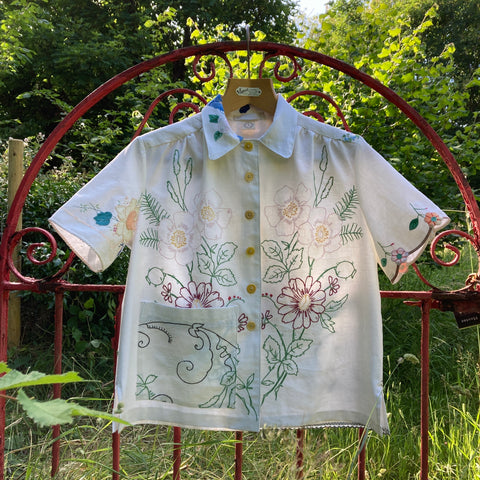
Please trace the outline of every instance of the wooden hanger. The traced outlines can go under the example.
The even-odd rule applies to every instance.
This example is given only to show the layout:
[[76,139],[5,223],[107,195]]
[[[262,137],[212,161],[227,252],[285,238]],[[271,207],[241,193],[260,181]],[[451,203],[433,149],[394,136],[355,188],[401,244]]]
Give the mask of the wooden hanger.
[[272,115],[274,114],[276,107],[277,99],[277,95],[273,87],[273,81],[269,78],[249,79],[230,78],[222,98],[223,107],[226,115],[248,104],[252,105]]
[[251,79],[250,66],[250,29],[247,23],[246,28],[247,52],[247,61],[248,79],[230,78],[228,82],[227,87],[222,99],[224,110],[226,115],[248,104],[258,108],[268,113],[273,116],[276,109],[277,95],[274,90],[272,80],[268,78]]

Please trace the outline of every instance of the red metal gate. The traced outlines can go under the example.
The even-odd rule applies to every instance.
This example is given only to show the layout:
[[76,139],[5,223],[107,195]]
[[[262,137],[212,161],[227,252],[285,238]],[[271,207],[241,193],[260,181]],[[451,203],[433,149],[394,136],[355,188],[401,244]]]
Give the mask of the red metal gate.
[[[288,78],[280,77],[278,64],[274,71],[277,80],[287,82],[298,76],[300,68],[299,59],[310,61],[344,73],[376,91],[403,112],[424,134],[445,162],[460,190],[466,205],[473,230],[472,235],[456,230],[448,230],[438,235],[432,243],[431,254],[434,260],[441,265],[448,266],[458,262],[458,252],[454,247],[446,246],[455,252],[455,259],[446,264],[435,255],[435,248],[439,240],[450,234],[461,236],[472,244],[480,256],[480,211],[472,191],[456,160],[439,136],[420,114],[390,89],[368,75],[345,63],[320,53],[294,47],[266,42],[225,42],[185,48],[165,54],[139,64],[115,76],[89,95],[72,110],[47,138],[32,162],[23,179],[8,216],[0,247],[0,361],[7,361],[8,302],[10,292],[26,290],[38,293],[55,292],[55,350],[54,371],[59,374],[62,369],[62,330],[64,293],[71,291],[108,291],[118,295],[118,306],[122,302],[124,285],[101,285],[73,284],[63,279],[74,259],[73,253],[57,273],[47,278],[37,279],[23,276],[13,264],[12,255],[14,249],[26,234],[33,232],[43,235],[52,250],[48,259],[40,261],[35,258],[35,250],[44,243],[32,243],[27,250],[27,257],[33,264],[42,265],[56,258],[57,244],[53,234],[41,228],[31,227],[15,233],[16,225],[30,188],[44,162],[57,144],[78,119],[107,95],[128,81],[150,70],[172,62],[182,61],[193,56],[194,74],[203,82],[215,78],[215,67],[212,63],[210,75],[204,79],[197,71],[198,62],[204,56],[216,56],[224,59],[233,77],[233,71],[226,53],[249,50],[264,53],[264,59],[260,67],[260,77],[267,60],[276,57],[286,57],[293,66],[293,72]],[[424,291],[382,291],[381,296],[407,300],[419,306],[422,312],[421,363],[421,479],[426,480],[428,476],[428,447],[429,322],[431,308],[467,313],[479,311],[479,272],[470,275],[465,287],[460,290],[447,292],[441,291],[430,285],[414,265],[415,271],[429,289]],[[0,480],[4,479],[5,415],[5,400],[0,398]],[[181,446],[181,430],[175,427],[173,447],[174,480],[180,480]],[[112,443],[113,479],[119,479],[120,443],[120,436],[115,432]],[[162,93],[152,104],[135,136],[139,134],[149,116],[157,104],[165,97],[174,92],[190,94],[207,103],[199,93],[185,89]],[[240,480],[242,473],[242,432],[236,433],[235,479]],[[297,478],[303,478],[302,464],[303,460],[304,431],[300,429],[297,433]],[[301,94],[315,95],[332,103],[344,124],[344,128],[348,129],[340,110],[333,100],[319,92],[308,91],[295,94],[289,101]],[[52,476],[58,471],[60,442],[56,441],[53,446],[52,461]],[[362,450],[359,456],[358,479],[365,479],[365,452],[361,441]],[[198,111],[198,107],[192,103],[184,102],[177,105],[171,113],[170,122],[181,107],[189,107]],[[117,307],[117,320],[114,346],[116,351],[121,309]],[[57,399],[61,394],[60,386],[55,386],[54,395]],[[54,439],[60,435],[59,427],[54,427]],[[14,273],[18,280],[10,281],[10,273]],[[360,430],[360,439],[364,432]]]

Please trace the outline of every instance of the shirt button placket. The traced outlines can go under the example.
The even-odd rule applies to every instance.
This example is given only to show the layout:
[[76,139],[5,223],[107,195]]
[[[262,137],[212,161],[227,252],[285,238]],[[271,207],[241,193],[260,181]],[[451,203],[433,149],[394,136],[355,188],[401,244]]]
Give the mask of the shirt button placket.
[[248,318],[245,333],[246,337],[243,349],[244,357],[249,365],[250,372],[255,371],[255,384],[251,385],[251,394],[260,409],[260,396],[261,330],[256,326],[260,324],[261,308],[261,272],[260,249],[260,198],[258,141],[242,141],[241,170],[242,180],[239,185],[242,195],[244,234],[241,240],[243,242],[242,279],[244,291],[246,308],[245,313]]

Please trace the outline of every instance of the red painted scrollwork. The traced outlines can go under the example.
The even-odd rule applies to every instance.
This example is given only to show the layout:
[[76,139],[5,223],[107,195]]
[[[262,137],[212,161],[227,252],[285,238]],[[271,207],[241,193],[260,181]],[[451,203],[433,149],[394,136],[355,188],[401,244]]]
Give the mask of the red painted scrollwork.
[[[14,233],[10,239],[8,246],[8,252],[7,263],[10,270],[17,278],[20,281],[30,285],[38,282],[53,281],[62,277],[69,269],[75,257],[73,251],[69,256],[67,260],[56,273],[47,277],[40,279],[24,276],[16,267],[13,260],[13,255],[14,251],[25,235],[34,233],[42,235],[46,237],[47,242],[37,242],[29,244],[26,251],[27,259],[33,264],[39,266],[45,265],[51,263],[57,256],[57,252],[58,248],[56,240],[52,233],[42,228],[36,227],[29,227]],[[50,252],[46,258],[39,259],[35,256],[40,248],[49,247]]]

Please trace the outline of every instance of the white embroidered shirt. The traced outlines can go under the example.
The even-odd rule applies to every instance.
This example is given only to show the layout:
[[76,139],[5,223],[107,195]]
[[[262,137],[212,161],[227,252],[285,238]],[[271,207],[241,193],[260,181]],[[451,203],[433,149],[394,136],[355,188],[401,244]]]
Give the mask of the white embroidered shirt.
[[389,432],[382,391],[382,330],[377,264],[394,283],[420,254],[435,231],[449,222],[447,216],[389,165],[360,137],[300,115],[279,95],[274,117],[247,106],[225,118],[220,95],[208,104],[198,115],[138,137],[51,218],[51,224],[85,263],[96,272],[109,267],[125,244],[132,248],[121,325],[116,385],[116,405],[122,404],[122,418],[132,423],[157,423],[205,429],[259,430],[264,427],[366,426],[380,433]]

